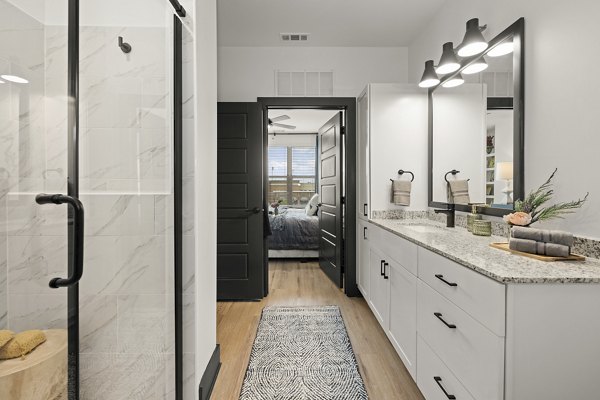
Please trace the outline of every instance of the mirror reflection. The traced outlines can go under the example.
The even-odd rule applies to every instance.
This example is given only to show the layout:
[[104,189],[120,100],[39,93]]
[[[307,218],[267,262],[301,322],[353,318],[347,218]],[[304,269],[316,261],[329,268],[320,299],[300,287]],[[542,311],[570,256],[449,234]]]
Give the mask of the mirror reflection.
[[514,92],[513,69],[513,40],[509,38],[492,49],[472,63],[453,79],[447,80],[433,91],[433,138],[432,142],[433,164],[433,201],[438,202],[460,204],[486,204],[491,207],[513,209],[513,199],[512,193],[514,153],[513,155],[514,121],[513,100]]

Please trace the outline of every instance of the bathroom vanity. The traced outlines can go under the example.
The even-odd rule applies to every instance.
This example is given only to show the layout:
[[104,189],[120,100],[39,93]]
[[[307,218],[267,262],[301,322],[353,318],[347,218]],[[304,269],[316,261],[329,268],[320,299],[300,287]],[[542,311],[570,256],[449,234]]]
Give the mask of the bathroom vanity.
[[489,247],[491,241],[502,241],[500,237],[475,237],[462,228],[450,229],[430,220],[395,220],[375,219],[360,222],[357,250],[358,282],[359,288],[401,359],[427,400],[457,399],[480,400],[589,400],[600,398],[600,261],[590,259],[580,263],[555,262],[549,263],[518,256]]

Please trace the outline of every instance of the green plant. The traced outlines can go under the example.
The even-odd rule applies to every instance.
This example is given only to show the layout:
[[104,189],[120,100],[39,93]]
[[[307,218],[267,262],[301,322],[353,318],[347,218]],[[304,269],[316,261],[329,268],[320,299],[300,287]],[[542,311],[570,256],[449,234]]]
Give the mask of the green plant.
[[515,201],[515,211],[530,214],[531,218],[530,224],[540,221],[548,220],[556,218],[564,218],[564,215],[574,213],[576,209],[581,208],[589,196],[589,192],[581,199],[560,203],[545,207],[543,205],[552,199],[554,193],[552,180],[559,169],[555,169],[546,182],[537,189],[533,191],[523,200],[519,200]]

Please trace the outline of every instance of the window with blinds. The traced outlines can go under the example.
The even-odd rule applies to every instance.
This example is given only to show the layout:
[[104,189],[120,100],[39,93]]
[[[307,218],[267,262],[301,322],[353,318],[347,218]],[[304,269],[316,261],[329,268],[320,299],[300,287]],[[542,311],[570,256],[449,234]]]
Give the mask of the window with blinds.
[[278,202],[283,205],[295,206],[302,207],[306,205],[310,199],[316,192],[316,147],[274,147],[268,149],[269,188],[268,193],[269,204]]

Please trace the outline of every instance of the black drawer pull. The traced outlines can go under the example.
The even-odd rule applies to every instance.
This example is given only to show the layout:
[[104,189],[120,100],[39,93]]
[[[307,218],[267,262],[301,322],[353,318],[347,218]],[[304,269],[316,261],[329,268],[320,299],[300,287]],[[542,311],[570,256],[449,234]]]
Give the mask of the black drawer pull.
[[381,276],[385,276],[384,266],[385,262],[385,260],[381,260],[380,269],[380,274]]
[[386,270],[389,265],[389,263],[385,262],[384,263],[384,279],[389,279],[389,275],[388,277],[387,272]]
[[363,237],[366,241],[367,237],[367,227],[364,227],[363,230]]
[[459,285],[456,283],[450,282],[444,279],[444,276],[440,274],[436,274],[435,277],[443,282],[449,286],[453,287],[457,287]]
[[442,322],[449,328],[452,329],[456,329],[456,325],[452,324],[448,324],[442,317],[442,314],[438,312],[434,313],[435,318],[436,317]]
[[364,204],[363,209],[363,213],[365,217],[368,216],[368,209],[367,211],[368,204]]
[[446,396],[448,399],[452,400],[456,400],[456,397],[453,395],[448,393],[442,384],[442,378],[440,377],[435,376],[434,379],[435,381]]

